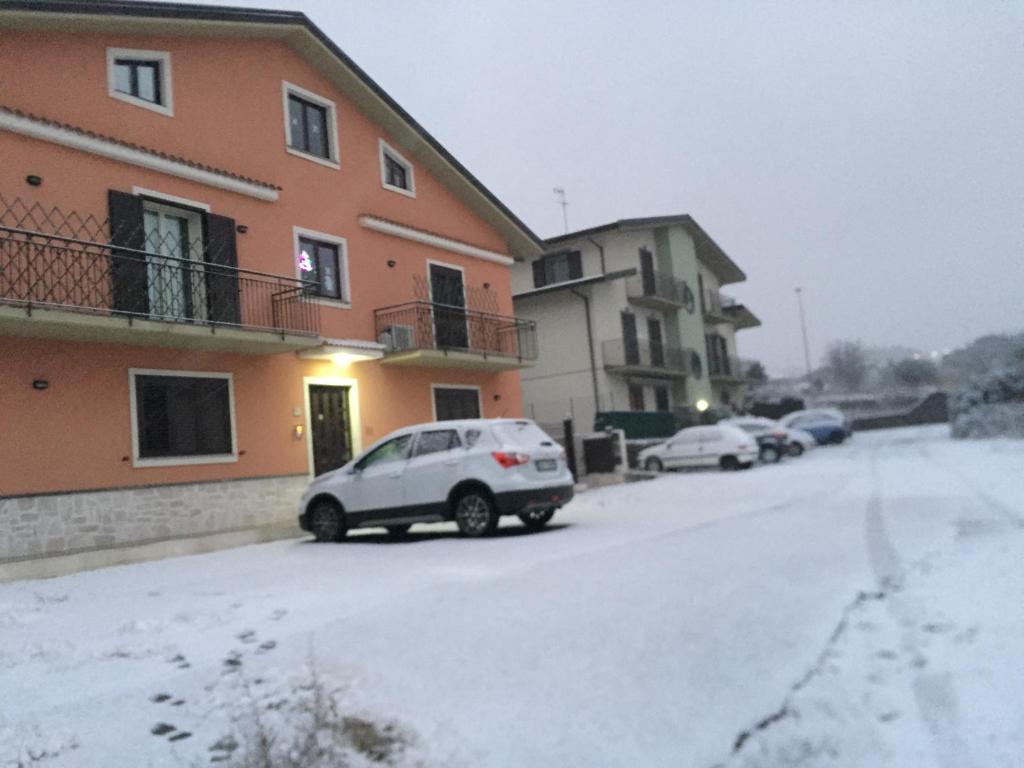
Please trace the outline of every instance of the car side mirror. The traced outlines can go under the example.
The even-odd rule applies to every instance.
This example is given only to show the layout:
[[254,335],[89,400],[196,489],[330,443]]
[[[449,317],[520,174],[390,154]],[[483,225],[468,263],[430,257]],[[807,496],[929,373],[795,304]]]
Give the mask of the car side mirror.
[[357,464],[352,467],[347,474],[358,476],[362,474],[363,468],[362,466]]

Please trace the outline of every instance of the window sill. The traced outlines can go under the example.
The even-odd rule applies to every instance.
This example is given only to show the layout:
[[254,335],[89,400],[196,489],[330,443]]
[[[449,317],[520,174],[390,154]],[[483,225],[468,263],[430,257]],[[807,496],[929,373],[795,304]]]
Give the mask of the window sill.
[[286,146],[286,151],[290,154],[316,163],[336,170],[340,170],[340,163],[336,160],[330,158],[326,158],[308,153],[290,146]]
[[382,183],[383,189],[403,195],[410,198],[416,198],[415,189],[408,189],[392,185],[386,183]]
[[152,102],[118,91],[109,91],[108,95],[113,98],[135,106],[147,109],[169,117],[173,117],[173,109],[169,106]]
[[349,301],[322,296],[303,296],[303,301],[306,302],[331,307],[343,309],[351,309],[353,304]]
[[214,464],[233,463],[238,461],[238,454],[216,454],[214,455],[190,456],[151,458],[145,458],[133,457],[132,464],[134,468],[144,468],[178,466]]

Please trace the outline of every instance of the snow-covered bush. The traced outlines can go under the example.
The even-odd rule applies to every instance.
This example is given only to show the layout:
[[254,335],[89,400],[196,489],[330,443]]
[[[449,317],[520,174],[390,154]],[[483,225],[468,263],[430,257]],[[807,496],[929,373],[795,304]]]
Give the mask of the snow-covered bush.
[[1001,436],[1024,437],[1024,365],[991,373],[972,382],[968,387],[954,395],[950,401],[950,417],[953,436],[959,438],[981,438]]

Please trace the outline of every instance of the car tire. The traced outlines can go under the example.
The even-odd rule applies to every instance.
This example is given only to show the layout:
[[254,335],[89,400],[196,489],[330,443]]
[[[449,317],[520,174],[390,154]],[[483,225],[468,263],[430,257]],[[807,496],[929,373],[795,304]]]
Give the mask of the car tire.
[[736,470],[739,466],[739,462],[735,456],[729,455],[721,457],[719,464],[723,471],[727,471]]
[[644,467],[647,472],[656,472],[661,473],[664,469],[663,464],[660,459],[653,457],[649,457],[645,462]]
[[345,538],[347,531],[347,527],[343,511],[337,503],[329,499],[319,499],[311,505],[308,511],[309,527],[317,542],[339,542]]
[[788,448],[788,455],[792,457],[799,457],[803,454],[805,450],[802,444],[795,442],[791,442]]
[[400,525],[392,525],[387,527],[388,536],[392,539],[399,540],[407,538],[411,525],[409,524],[402,524]]
[[762,463],[778,463],[781,459],[781,452],[775,446],[767,445],[761,448],[759,452],[759,458]]
[[555,509],[538,509],[521,513],[517,516],[529,530],[539,530],[545,527],[552,518],[556,511]]
[[754,462],[744,462],[739,465],[739,468],[743,470],[747,470],[751,469],[754,465]]
[[830,435],[829,442],[836,445],[839,445],[843,443],[845,436],[841,431],[835,431]]
[[499,516],[492,500],[488,494],[480,490],[473,489],[462,493],[455,502],[454,519],[462,535],[469,537],[480,537],[485,536],[493,532],[497,526]]

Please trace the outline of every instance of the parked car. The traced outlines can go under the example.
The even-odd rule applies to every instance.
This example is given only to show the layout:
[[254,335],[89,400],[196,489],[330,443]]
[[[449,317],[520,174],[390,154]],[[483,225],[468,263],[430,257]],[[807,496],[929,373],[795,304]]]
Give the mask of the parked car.
[[315,478],[299,501],[299,526],[321,541],[340,541],[350,528],[384,527],[394,536],[403,536],[414,523],[453,520],[464,535],[474,537],[492,533],[502,515],[518,515],[527,527],[539,530],[573,495],[573,481],[563,449],[532,421],[519,419],[471,420],[424,423],[391,433],[344,466]]
[[812,434],[819,445],[830,444],[839,444],[852,435],[852,430],[847,419],[840,411],[830,408],[823,408],[792,412],[779,420],[784,427],[803,430]]
[[725,470],[750,467],[758,457],[758,447],[755,439],[739,428],[729,424],[720,424],[712,426],[696,426],[682,429],[666,442],[642,450],[638,456],[639,466],[649,471],[659,472],[668,469],[707,466],[718,466]]
[[780,450],[787,455],[796,457],[801,455],[808,449],[817,444],[813,435],[800,429],[787,428],[777,421],[766,417],[750,416],[742,416],[729,418],[726,423],[735,425],[758,438],[760,443],[763,435],[773,435],[784,443]]

